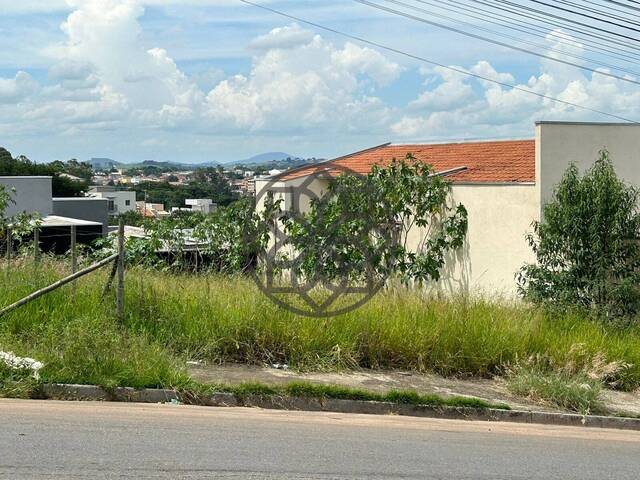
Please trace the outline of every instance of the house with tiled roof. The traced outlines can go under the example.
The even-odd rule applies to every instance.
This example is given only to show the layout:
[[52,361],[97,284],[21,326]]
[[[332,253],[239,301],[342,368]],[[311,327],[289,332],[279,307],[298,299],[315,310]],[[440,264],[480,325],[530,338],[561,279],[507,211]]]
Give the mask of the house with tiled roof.
[[[346,155],[321,163],[286,171],[279,175],[256,182],[257,199],[263,198],[264,189],[271,190],[284,201],[285,208],[292,208],[293,199],[297,198],[296,207],[304,211],[314,195],[322,196],[332,178],[344,172],[367,175],[374,165],[386,165],[395,159],[404,159],[408,154],[429,165],[451,183],[451,202],[462,203],[467,208],[469,225],[465,245],[449,259],[436,289],[454,294],[479,293],[513,295],[516,291],[515,275],[524,263],[534,261],[534,256],[525,239],[534,221],[540,220],[543,206],[551,197],[566,168],[573,162],[582,170],[591,167],[601,149],[608,149],[620,177],[640,187],[640,124],[553,122],[538,122],[532,139],[433,144],[384,144]],[[410,244],[420,245],[425,233],[416,228],[410,235]]]

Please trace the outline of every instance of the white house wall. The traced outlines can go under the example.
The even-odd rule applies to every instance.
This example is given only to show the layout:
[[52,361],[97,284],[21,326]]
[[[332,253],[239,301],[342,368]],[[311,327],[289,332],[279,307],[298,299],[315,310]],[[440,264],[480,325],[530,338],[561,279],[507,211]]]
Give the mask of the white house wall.
[[[433,286],[435,290],[449,295],[468,294],[485,294],[507,298],[514,298],[517,292],[515,275],[525,262],[534,262],[534,257],[525,239],[526,234],[531,231],[531,224],[538,216],[537,192],[534,184],[453,184],[451,191],[451,199],[454,204],[462,203],[468,211],[468,230],[464,245],[461,249],[448,257],[439,282]],[[409,235],[408,247],[415,249],[424,237],[424,231],[415,228]]]
[[552,197],[554,188],[560,181],[569,163],[574,162],[582,172],[592,166],[596,159],[600,150],[607,149],[619,176],[631,184],[640,185],[640,125],[626,124],[539,122],[536,126],[536,176],[541,204],[548,202]]
[[[533,255],[524,237],[531,229],[531,223],[538,218],[539,208],[535,184],[456,184],[452,186],[451,201],[455,203],[461,203],[467,208],[469,225],[465,245],[448,259],[440,281],[433,287],[437,291],[451,295],[466,294],[489,294],[512,298],[516,295],[516,284],[515,275],[525,262],[535,261]],[[289,206],[286,196],[289,187],[298,188],[304,179],[296,179],[285,183],[271,184],[278,190],[286,194],[282,198],[278,192],[273,196],[285,199],[285,206]],[[414,249],[420,244],[426,232],[415,227],[409,234],[408,243],[409,248]],[[320,193],[326,191],[328,182],[324,179],[316,179],[308,185],[311,192]],[[308,211],[309,204],[303,195],[301,212]],[[262,209],[264,196],[259,194],[258,212]],[[258,191],[264,189],[267,182],[256,184]]]

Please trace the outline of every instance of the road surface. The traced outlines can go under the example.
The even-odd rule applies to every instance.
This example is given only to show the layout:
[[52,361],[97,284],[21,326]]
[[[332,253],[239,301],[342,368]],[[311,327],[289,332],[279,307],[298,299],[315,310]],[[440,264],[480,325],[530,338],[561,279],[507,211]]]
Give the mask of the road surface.
[[107,403],[0,400],[0,479],[147,478],[197,479],[206,478],[239,479],[391,479],[553,479],[638,479],[640,475],[640,432],[425,419],[407,417],[271,411],[253,409]]

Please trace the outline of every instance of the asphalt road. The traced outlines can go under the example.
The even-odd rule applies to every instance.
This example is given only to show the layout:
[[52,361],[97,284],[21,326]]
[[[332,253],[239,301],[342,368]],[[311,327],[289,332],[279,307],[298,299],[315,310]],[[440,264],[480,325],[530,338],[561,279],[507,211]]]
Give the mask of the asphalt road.
[[0,400],[0,478],[13,479],[72,478],[126,478],[325,479],[382,478],[425,479],[638,479],[640,475],[640,432],[423,419],[404,417],[270,411],[250,409],[104,403]]

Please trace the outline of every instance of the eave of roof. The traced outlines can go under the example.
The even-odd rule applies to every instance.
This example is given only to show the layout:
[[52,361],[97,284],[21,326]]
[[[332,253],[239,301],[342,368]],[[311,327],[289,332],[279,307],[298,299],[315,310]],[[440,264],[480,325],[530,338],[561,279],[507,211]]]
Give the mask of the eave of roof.
[[[431,165],[437,173],[463,166],[467,167],[465,170],[448,175],[447,178],[454,183],[508,184],[515,183],[535,183],[535,140],[508,140],[506,141],[494,141],[438,144],[382,145],[317,164],[302,167],[284,172],[272,180],[287,181],[321,172],[326,175],[334,176],[346,169],[358,174],[368,174],[374,165],[385,165],[394,160],[405,159],[408,153],[418,160]],[[332,169],[333,164],[336,168]]]

